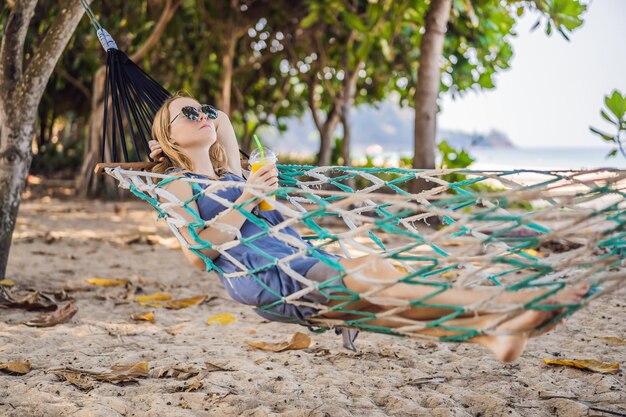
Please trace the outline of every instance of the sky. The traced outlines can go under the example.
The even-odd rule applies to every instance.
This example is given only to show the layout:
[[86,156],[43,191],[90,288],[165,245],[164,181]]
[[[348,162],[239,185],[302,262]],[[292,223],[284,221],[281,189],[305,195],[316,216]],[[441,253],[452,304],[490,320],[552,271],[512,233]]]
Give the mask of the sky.
[[517,147],[603,147],[602,140],[589,131],[590,125],[613,134],[609,124],[600,117],[600,109],[604,107],[604,97],[615,88],[626,94],[626,0],[593,0],[584,17],[585,24],[570,35],[570,43],[557,33],[547,36],[541,27],[531,33],[530,29],[537,18],[527,14],[521,19],[516,28],[518,36],[512,40],[514,54],[510,69],[499,73],[495,79],[496,89],[488,91],[468,93],[459,98],[453,99],[447,94],[439,101],[442,109],[438,117],[438,128],[488,133],[492,128],[504,131]]

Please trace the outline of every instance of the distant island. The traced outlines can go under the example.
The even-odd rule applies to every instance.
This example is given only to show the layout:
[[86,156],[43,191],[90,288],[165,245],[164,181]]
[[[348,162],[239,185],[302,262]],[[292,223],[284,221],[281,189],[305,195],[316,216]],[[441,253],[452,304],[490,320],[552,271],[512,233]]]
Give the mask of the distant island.
[[502,132],[496,130],[492,130],[486,134],[472,133],[472,134],[460,131],[448,131],[444,130],[439,133],[437,140],[446,140],[452,147],[465,149],[478,148],[495,148],[499,149],[510,148],[515,148],[515,146],[507,136]]
[[[391,102],[385,102],[375,106],[362,106],[355,110],[350,117],[352,133],[352,154],[363,154],[366,148],[372,145],[380,145],[385,152],[402,152],[411,151],[413,147],[413,130],[414,116],[412,110],[400,108]],[[284,133],[272,127],[267,127],[260,130],[259,134],[264,142],[279,153],[290,153],[307,154],[316,153],[319,149],[319,136],[310,114],[306,114],[302,119],[294,118],[286,121],[287,129]],[[437,141],[445,140],[453,147],[466,149],[477,148],[516,148],[505,133],[496,130],[486,133],[472,133],[457,131],[441,130],[438,134]],[[339,127],[338,136],[342,135]]]

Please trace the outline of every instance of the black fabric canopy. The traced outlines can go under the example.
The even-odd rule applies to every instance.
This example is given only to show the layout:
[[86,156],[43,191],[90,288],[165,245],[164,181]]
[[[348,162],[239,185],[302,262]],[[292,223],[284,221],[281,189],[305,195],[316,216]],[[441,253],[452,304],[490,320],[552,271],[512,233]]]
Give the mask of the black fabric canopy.
[[[140,162],[144,160],[148,160],[150,151],[148,142],[151,138],[151,127],[155,114],[167,98],[171,97],[170,93],[155,80],[132,61],[123,51],[119,50],[111,35],[102,27],[95,17],[86,0],[81,0],[101,43],[107,54],[104,101],[104,113],[100,162],[105,162],[105,149],[110,148],[112,160],[116,162]],[[248,159],[247,154],[240,149],[240,153]]]
[[[123,52],[115,48],[107,49],[106,81],[104,101],[110,105],[105,104],[104,109],[103,138],[101,160],[103,162],[107,141],[110,145],[112,159],[115,161],[138,162],[142,160],[142,153],[147,156],[150,152],[148,142],[151,137],[151,127],[155,114],[164,102],[171,94],[138,66]],[[120,159],[120,149],[122,158]]]

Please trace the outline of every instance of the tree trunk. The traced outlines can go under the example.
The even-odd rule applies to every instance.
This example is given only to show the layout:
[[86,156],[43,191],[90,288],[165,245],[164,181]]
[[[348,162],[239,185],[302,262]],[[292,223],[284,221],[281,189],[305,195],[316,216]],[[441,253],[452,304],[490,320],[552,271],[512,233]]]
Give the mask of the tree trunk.
[[223,43],[221,65],[222,69],[220,76],[220,92],[216,102],[217,107],[225,113],[230,115],[231,107],[231,96],[233,72],[233,63],[237,41],[234,29],[234,22],[230,21],[228,27],[228,34],[225,38]]
[[[344,111],[346,112],[342,112],[341,121],[343,128],[342,153],[343,165],[347,167],[351,166],[350,151],[351,132],[349,118],[349,111]],[[356,181],[354,177],[352,177],[344,181],[345,185],[346,185],[356,191]],[[352,209],[356,207],[353,203],[348,208]]]
[[321,140],[319,153],[317,162],[318,166],[326,166],[330,165],[332,153],[333,139],[334,133],[339,123],[339,117],[337,117],[337,121],[330,121],[330,119],[325,122],[322,131],[320,131],[320,138]]
[[[414,98],[415,116],[414,147],[413,168],[435,169],[436,123],[437,101],[440,83],[440,58],[442,54],[447,24],[451,7],[451,0],[432,0],[426,16],[425,30],[420,47],[420,58],[416,89]],[[414,195],[432,188],[435,184],[419,179],[408,182],[409,192]],[[423,221],[427,224],[436,227],[442,222],[438,217],[431,217]]]
[[[351,165],[350,155],[351,135],[349,116],[351,110],[354,105],[356,93],[356,88],[358,80],[358,74],[363,65],[360,61],[351,73],[347,71],[343,84],[343,98],[341,113],[341,121],[343,128],[342,155],[345,167]],[[345,67],[347,70],[347,61]]]
[[[13,4],[5,28],[0,49],[0,278],[5,277],[12,238],[22,194],[32,159],[31,142],[35,133],[35,121],[37,117],[37,109],[48,81],[61,54],[73,33],[84,12],[80,2],[69,0],[61,4],[59,14],[49,28],[41,43],[32,55],[27,67],[23,70],[24,54],[24,45],[29,23],[33,16],[36,0],[24,0]],[[3,104],[10,103],[10,107]]]
[[[420,58],[414,102],[415,112],[413,168],[435,169],[436,126],[437,99],[439,94],[440,78],[440,59],[443,49],[445,34],[451,7],[451,0],[432,0],[426,16],[425,30],[420,47]],[[417,181],[412,181],[410,190],[415,193],[421,188]]]
[[335,103],[328,113],[325,121],[321,121],[319,104],[315,98],[314,90],[317,83],[314,76],[308,86],[308,104],[315,124],[320,134],[320,149],[315,163],[319,166],[326,166],[330,164],[332,151],[332,138],[337,127],[340,121],[341,103]]
[[[112,196],[122,197],[117,190],[118,188],[111,176],[95,174],[94,169],[96,165],[100,160],[102,152],[102,131],[104,120],[104,101],[105,77],[106,71],[105,67],[101,67],[95,72],[91,97],[92,97],[91,110],[89,120],[89,133],[85,145],[83,156],[83,161],[79,175],[76,180],[76,186],[81,197]],[[110,156],[110,152],[105,152],[105,160],[101,162],[112,162]],[[109,112],[112,104],[109,102]]]
[[[220,49],[219,54],[221,58],[221,67],[218,92],[216,98],[216,105],[218,109],[229,115],[231,114],[232,96],[232,81],[234,73],[234,63],[236,48],[241,32],[240,24],[238,16],[240,4],[238,0],[231,0],[227,3],[222,1],[222,15],[224,20],[223,25],[225,34],[220,44]],[[216,24],[213,22],[206,22],[210,24]],[[213,19],[214,15],[209,17]]]
[[[0,256],[0,279],[5,277],[7,263],[19,207],[32,159],[31,141],[35,132],[35,124],[31,122],[19,123],[11,123],[7,120],[1,127],[0,142],[3,146],[0,149]],[[27,112],[31,117],[35,117],[34,112]]]
[[343,129],[342,148],[341,153],[343,161],[343,166],[351,166],[350,150],[351,132],[350,128],[350,124],[348,116],[348,113],[342,113],[341,120],[342,125]]

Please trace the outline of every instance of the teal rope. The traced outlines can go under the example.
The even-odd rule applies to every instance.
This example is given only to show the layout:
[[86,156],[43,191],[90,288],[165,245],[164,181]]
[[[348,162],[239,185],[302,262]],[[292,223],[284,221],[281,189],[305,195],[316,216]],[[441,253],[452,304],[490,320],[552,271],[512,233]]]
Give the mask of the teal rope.
[[[545,288],[544,292],[524,304],[523,308],[554,311],[564,309],[555,318],[541,326],[546,326],[572,314],[581,307],[582,303],[567,305],[541,305],[542,301],[558,292],[567,284],[563,281],[539,282],[541,278],[553,272],[553,268],[540,258],[523,251],[541,245],[541,236],[553,232],[549,228],[533,221],[533,212],[523,211],[517,214],[501,213],[499,209],[515,203],[515,199],[495,194],[495,208],[481,205],[480,181],[489,180],[490,176],[468,171],[455,172],[455,182],[450,183],[444,198],[431,203],[440,212],[446,225],[454,225],[455,219],[442,213],[462,212],[470,224],[501,223],[500,228],[479,241],[485,244],[502,241],[510,245],[504,253],[488,261],[495,265],[499,264],[503,269],[484,278],[507,291]],[[464,307],[433,302],[433,298],[452,288],[453,283],[445,282],[445,273],[460,268],[459,264],[443,263],[450,255],[442,246],[430,241],[420,233],[402,227],[400,222],[408,215],[414,214],[413,210],[387,210],[394,204],[383,202],[371,208],[376,215],[367,234],[374,244],[391,260],[418,262],[419,267],[400,278],[397,282],[433,287],[431,294],[409,301],[411,306],[438,308],[447,311],[443,316],[425,323],[428,328],[438,328],[456,333],[440,339],[450,341],[463,341],[483,333],[470,327],[452,326],[448,322],[468,311]],[[318,221],[328,216],[338,217],[338,213],[327,213],[330,204],[339,200],[342,196],[324,197],[308,192],[298,194],[316,204],[318,208],[303,214],[300,221],[316,234],[314,238],[320,244],[312,244],[304,251],[306,255],[314,257],[335,269],[337,273],[318,286],[319,291],[330,299],[341,302],[329,309],[358,317],[341,324],[359,329],[397,335],[403,335],[393,329],[371,324],[378,317],[373,313],[354,310],[348,306],[360,299],[360,294],[349,290],[341,281],[348,273],[339,263],[317,252],[339,240],[339,236],[321,226]],[[615,267],[626,258],[626,214],[618,202],[609,207],[591,212],[589,218],[601,216],[615,225],[603,231],[604,237],[596,246],[607,251],[595,259],[609,259]],[[269,235],[270,229],[265,221],[242,209],[242,205],[234,205],[234,209],[238,210],[261,230],[257,234],[243,238],[240,242],[268,260],[264,265],[248,271],[261,287],[275,297],[275,301],[257,308],[284,321],[299,322],[289,317],[285,317],[271,310],[285,302],[281,295],[264,284],[256,275],[277,266],[279,260],[265,252],[256,240]],[[347,168],[327,182],[348,194],[358,192],[340,182],[364,172],[385,176],[384,185],[395,184],[391,188],[398,194],[409,195],[395,186],[414,177],[414,170],[367,168]],[[195,220],[189,224],[189,231],[196,244],[189,247],[206,261],[207,269],[224,273],[215,264],[202,254],[202,250],[214,248],[212,244],[198,237],[206,222],[188,204],[203,196],[201,187],[191,181],[194,196],[182,204]],[[272,194],[287,198],[291,190],[299,190],[296,177],[307,175],[305,171],[316,167],[280,165],[282,187]],[[626,195],[621,189],[615,190],[605,186],[595,186],[575,195],[582,200],[609,194],[620,196],[622,204]],[[391,249],[386,247],[377,232],[382,232],[406,239],[411,243]],[[157,200],[141,194],[134,186],[131,191],[163,213]],[[460,237],[473,234],[470,227],[463,226],[450,232],[450,237]],[[571,180],[564,175],[542,172],[553,177],[539,184],[546,186],[562,179]],[[409,250],[425,244],[432,249],[432,253],[412,254]],[[508,236],[518,230],[535,231],[537,235]],[[496,177],[523,172],[516,170],[497,173]],[[181,177],[169,177],[157,185],[162,186]],[[517,282],[502,279],[524,273]],[[558,201],[546,197],[548,204],[557,205]],[[537,184],[522,187],[526,190],[537,189]],[[315,331],[326,331],[327,327],[311,324],[320,328]],[[328,170],[324,175],[331,175],[333,171]],[[478,178],[464,178],[471,174]]]
[[103,28],[95,16],[89,5],[86,0],[80,0],[80,1],[86,12],[90,20],[92,25],[96,30],[97,31],[103,29]]

